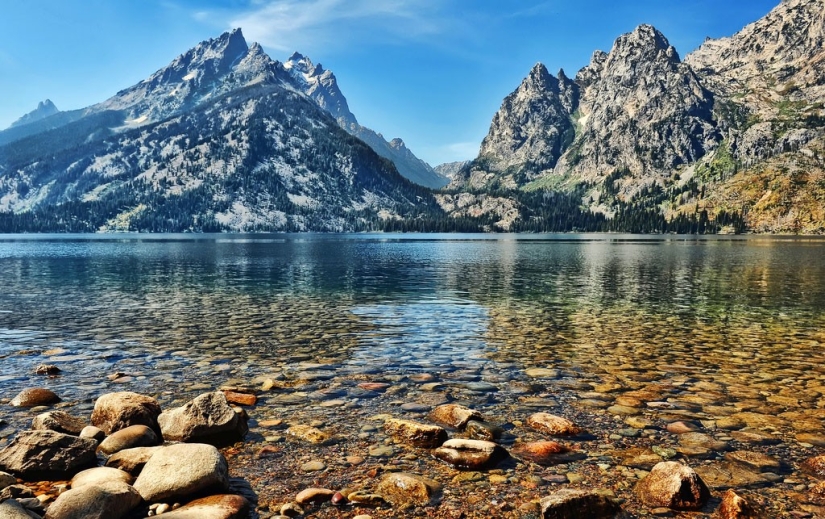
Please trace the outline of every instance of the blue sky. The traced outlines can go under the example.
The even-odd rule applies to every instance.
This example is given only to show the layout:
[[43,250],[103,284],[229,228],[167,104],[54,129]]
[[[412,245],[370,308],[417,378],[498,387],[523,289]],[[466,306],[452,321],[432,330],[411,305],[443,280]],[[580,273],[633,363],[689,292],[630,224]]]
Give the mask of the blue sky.
[[242,27],[248,42],[259,41],[274,59],[284,60],[296,49],[333,71],[359,122],[391,138],[400,136],[415,153],[432,164],[474,157],[503,98],[515,88],[536,62],[543,62],[553,74],[561,67],[571,76],[588,63],[594,49],[609,51],[615,38],[644,22],[657,26],[684,57],[707,37],[729,36],[775,7],[780,0],[468,0],[26,0],[0,3],[0,129],[48,98],[62,110],[81,108],[100,101],[148,76],[194,45],[234,27]]

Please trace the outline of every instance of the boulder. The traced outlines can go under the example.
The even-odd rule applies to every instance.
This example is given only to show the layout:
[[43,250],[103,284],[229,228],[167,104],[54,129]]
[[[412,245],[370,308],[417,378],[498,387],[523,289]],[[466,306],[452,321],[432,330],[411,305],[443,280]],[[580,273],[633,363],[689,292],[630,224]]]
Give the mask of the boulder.
[[504,430],[500,427],[480,421],[474,420],[470,420],[465,427],[465,432],[468,438],[472,439],[488,441],[495,441],[500,439],[504,434]]
[[384,425],[385,431],[397,441],[418,447],[425,448],[434,448],[440,446],[448,439],[446,431],[442,428],[437,426],[423,424],[411,421],[396,419],[391,419],[386,421]]
[[314,488],[307,488],[298,493],[294,501],[300,505],[304,505],[310,503],[320,503],[330,501],[336,493],[334,490],[312,487]]
[[48,479],[53,477],[57,479],[64,478],[95,464],[96,460],[95,451],[97,444],[94,440],[86,439],[51,431],[25,431],[19,433],[8,446],[0,450],[0,469],[13,473],[25,479]]
[[436,497],[441,490],[441,485],[435,481],[418,475],[398,472],[385,475],[375,491],[387,502],[397,507],[408,505],[419,506],[426,506]]
[[556,437],[575,436],[581,434],[583,430],[567,419],[546,413],[536,413],[527,418],[526,424],[530,427],[539,431]]
[[433,456],[459,469],[476,470],[492,467],[508,456],[506,450],[494,443],[480,440],[452,439],[447,441],[439,448],[433,451]]
[[53,391],[43,388],[29,388],[22,391],[11,400],[10,405],[17,407],[34,407],[48,405],[59,402],[60,398]]
[[665,507],[677,510],[700,510],[709,499],[710,493],[706,485],[694,470],[687,466],[677,462],[662,462],[655,465],[649,474],[636,485],[636,492],[641,501],[645,504],[652,507]]
[[128,473],[135,477],[139,475],[145,465],[158,449],[163,447],[155,446],[157,447],[140,447],[122,450],[109,457],[106,462],[106,467],[119,469]]
[[56,375],[61,372],[60,368],[55,365],[45,364],[40,364],[35,368],[34,373],[38,375]]
[[159,435],[158,417],[162,411],[156,399],[131,392],[117,392],[103,395],[96,400],[91,419],[91,424],[103,430],[107,435],[133,425],[144,425],[152,429]]
[[714,515],[714,519],[755,519],[759,517],[756,511],[747,501],[732,490],[728,490],[723,496],[721,504]]
[[155,433],[148,427],[144,425],[135,425],[117,431],[106,438],[101,442],[98,448],[98,452],[108,456],[123,450],[141,447],[149,447],[158,445],[160,443]]
[[581,518],[596,519],[610,519],[620,512],[620,506],[615,502],[607,497],[596,492],[573,489],[562,489],[541,500],[541,518],[546,519],[577,519]]
[[430,412],[428,418],[432,421],[443,426],[462,431],[470,420],[483,421],[483,417],[479,412],[457,404],[445,404],[437,407]]
[[821,478],[825,477],[825,455],[819,455],[808,459],[801,464],[802,471],[813,476]]
[[10,499],[0,503],[0,518],[7,519],[32,519],[32,517],[20,503],[14,499]]
[[96,467],[79,472],[73,477],[69,485],[73,489],[88,485],[98,485],[111,482],[121,482],[131,485],[134,479],[130,474],[122,470],[108,467]]
[[128,513],[140,504],[141,498],[137,491],[131,486],[121,481],[111,481],[109,482],[86,485],[63,492],[48,508],[44,519],[119,519],[127,516]]
[[520,443],[511,448],[510,453],[515,457],[523,461],[527,461],[544,466],[549,466],[563,463],[567,463],[584,455],[579,453],[573,453],[568,447],[553,441],[540,441],[536,442]]
[[183,406],[163,412],[158,418],[163,438],[168,441],[194,442],[205,443],[221,446],[242,440],[248,431],[246,420],[241,413],[236,412],[228,403],[222,392],[218,391],[201,395]]
[[0,490],[12,485],[15,485],[17,482],[16,478],[12,475],[5,472],[0,472]]
[[82,419],[74,417],[63,411],[50,411],[37,415],[32,422],[31,430],[48,430],[71,435],[78,436],[87,424]]
[[177,444],[162,447],[156,451],[146,464],[134,484],[143,499],[149,503],[169,498],[185,497],[198,492],[208,490],[224,491],[228,489],[228,466],[224,457],[214,446],[205,444]]
[[250,504],[243,496],[223,494],[225,495],[215,495],[199,499],[192,501],[176,510],[162,514],[164,519],[245,519],[249,516],[250,510]]
[[106,433],[100,429],[94,426],[86,426],[80,431],[79,435],[80,437],[93,439],[99,443],[105,439]]

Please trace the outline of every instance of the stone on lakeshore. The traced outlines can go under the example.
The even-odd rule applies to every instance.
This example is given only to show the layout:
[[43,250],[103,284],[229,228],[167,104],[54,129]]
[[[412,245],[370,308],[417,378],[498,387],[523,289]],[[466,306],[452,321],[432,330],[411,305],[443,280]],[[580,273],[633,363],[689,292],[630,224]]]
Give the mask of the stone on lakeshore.
[[5,487],[0,493],[0,501],[8,499],[15,499],[19,500],[23,499],[34,498],[34,494],[30,488],[23,484],[15,484]]
[[607,411],[612,414],[620,416],[632,416],[642,414],[642,410],[638,408],[624,405],[615,405],[607,407]]
[[12,475],[8,473],[4,472],[0,472],[0,490],[1,490],[9,486],[17,484],[17,479]]
[[140,447],[149,447],[158,445],[160,442],[152,429],[143,425],[135,425],[117,431],[104,439],[100,444],[97,451],[105,455],[111,455],[120,451]]
[[125,471],[135,477],[139,475],[143,468],[150,458],[154,455],[157,450],[163,448],[158,446],[156,447],[140,447],[122,450],[112,455],[106,462],[106,467],[116,468]]
[[457,404],[445,404],[435,408],[429,413],[428,417],[430,420],[443,426],[462,431],[470,420],[482,421],[483,417],[479,412]]
[[575,436],[581,433],[582,429],[577,426],[567,419],[546,413],[541,412],[533,414],[527,419],[526,424],[530,427],[544,433],[554,436]]
[[163,412],[158,416],[158,420],[164,440],[171,441],[206,443],[221,446],[242,440],[248,431],[246,419],[228,404],[226,398],[222,392],[216,391],[199,396],[183,406]]
[[47,479],[54,476],[58,478],[69,476],[96,463],[95,450],[98,444],[94,440],[81,438],[52,431],[22,431],[14,438],[11,443],[0,451],[0,469],[4,470],[17,475],[24,479]]
[[801,470],[806,473],[821,478],[825,478],[825,455],[819,455],[808,459],[801,464]]
[[60,494],[55,501],[49,506],[44,519],[119,519],[127,516],[128,513],[140,504],[141,498],[137,491],[131,486],[123,482],[116,481],[88,485],[71,489]]
[[384,430],[397,441],[408,443],[414,446],[424,448],[434,448],[439,446],[445,442],[448,438],[446,431],[442,428],[437,426],[423,424],[411,421],[395,419],[391,419],[384,423]]
[[134,479],[130,474],[122,470],[108,467],[95,467],[80,472],[71,479],[70,486],[73,489],[88,485],[97,485],[109,482],[122,482],[131,485]]
[[48,430],[71,435],[78,436],[87,424],[82,419],[74,417],[63,411],[50,411],[36,416],[32,422],[32,430]]
[[14,499],[9,499],[0,503],[0,518],[7,519],[32,519],[32,517],[18,501]]
[[805,443],[819,447],[825,447],[825,435],[821,434],[809,433],[798,433],[795,437],[797,441],[801,443]]
[[678,421],[670,423],[665,427],[667,431],[678,435],[700,431],[703,428],[698,424],[693,422],[685,421]]
[[529,377],[534,378],[558,378],[559,374],[559,370],[548,368],[541,368],[537,367],[535,368],[530,368],[526,369],[524,373]]
[[736,440],[743,443],[748,443],[758,445],[769,445],[781,443],[781,440],[775,436],[758,430],[750,429],[745,430],[730,431],[730,436]]
[[304,505],[310,503],[320,503],[330,501],[336,492],[332,490],[320,488],[307,488],[298,493],[294,501],[300,505]]
[[192,501],[175,510],[162,514],[163,519],[245,519],[249,517],[250,507],[249,502],[244,497],[231,494],[223,494],[219,495],[206,497]]
[[711,451],[720,452],[729,450],[729,445],[726,441],[717,440],[711,436],[704,433],[694,432],[689,432],[678,435],[678,441],[682,447],[707,449],[706,450]]
[[611,453],[611,455],[620,459],[620,465],[649,471],[656,465],[664,460],[662,456],[651,449],[645,448],[637,447]]
[[419,506],[426,506],[435,498],[441,490],[441,485],[435,481],[418,475],[398,472],[385,475],[375,491],[382,496],[384,500],[397,507],[408,505]]
[[98,443],[104,440],[106,436],[105,432],[98,428],[94,426],[86,426],[80,431],[79,436],[83,438],[87,438],[92,439],[98,442]]
[[573,489],[562,489],[542,499],[540,504],[541,508],[541,518],[546,519],[577,519],[581,518],[596,519],[610,519],[622,510],[617,503],[607,497],[596,492]]
[[38,375],[58,375],[61,371],[59,367],[55,365],[49,364],[40,364],[35,368],[34,373]]
[[468,470],[478,470],[494,466],[507,457],[507,451],[493,442],[477,440],[453,439],[447,441],[440,447],[433,452],[433,456],[459,469]]
[[317,461],[310,461],[303,464],[300,466],[302,472],[318,472],[326,469],[326,465],[323,462],[315,460]]
[[504,433],[504,430],[500,427],[480,421],[470,420],[465,427],[465,434],[471,439],[490,441],[495,441],[500,439]]
[[662,462],[653,467],[649,475],[638,483],[635,490],[640,499],[645,505],[653,507],[665,507],[677,510],[700,510],[709,499],[710,493],[706,485],[695,471],[689,467],[677,462]]
[[747,466],[737,463],[727,461],[698,466],[696,471],[709,488],[716,490],[725,490],[731,488],[756,488],[765,486],[771,483],[772,477],[771,473],[761,473],[750,470]]
[[713,517],[715,519],[756,519],[758,515],[755,509],[742,497],[737,494],[732,490],[728,490],[723,496],[722,501],[719,507]]
[[290,436],[312,444],[321,445],[327,444],[331,442],[332,438],[330,434],[314,427],[307,425],[295,425],[290,427],[286,430],[286,434]]
[[60,398],[51,390],[43,388],[28,388],[20,392],[11,400],[10,405],[17,407],[33,407],[44,406],[59,402]]
[[540,441],[536,442],[520,443],[513,446],[510,451],[511,455],[523,461],[529,461],[543,466],[547,466],[570,462],[573,457],[568,455],[571,453],[569,448],[563,445],[553,441]]
[[224,491],[228,489],[228,466],[224,457],[214,446],[205,444],[184,444],[167,445],[158,449],[146,464],[134,484],[135,488],[146,502],[152,502],[175,497],[186,497],[197,492],[209,490]]
[[245,406],[253,406],[257,404],[257,396],[253,394],[234,391],[224,390],[223,393],[228,403]]
[[131,392],[116,392],[102,395],[96,400],[93,412],[91,416],[91,424],[103,430],[107,435],[133,425],[145,425],[160,435],[160,430],[157,419],[162,411],[156,399],[150,397]]
[[777,460],[771,457],[761,453],[749,451],[736,451],[725,454],[725,459],[729,461],[736,462],[761,472],[774,472],[781,469],[781,463]]
[[385,391],[386,389],[390,387],[390,383],[372,382],[362,382],[357,385],[357,387],[370,391],[381,392]]

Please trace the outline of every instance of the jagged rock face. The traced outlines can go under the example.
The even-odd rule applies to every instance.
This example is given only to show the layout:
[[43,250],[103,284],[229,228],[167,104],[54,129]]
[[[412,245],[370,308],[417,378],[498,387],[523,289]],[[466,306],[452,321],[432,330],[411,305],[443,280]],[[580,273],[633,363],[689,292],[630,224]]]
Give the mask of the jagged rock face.
[[308,57],[296,52],[284,63],[284,67],[303,91],[321,107],[333,116],[344,130],[365,142],[380,156],[393,162],[401,175],[414,183],[432,188],[440,188],[447,184],[448,180],[434,171],[431,166],[416,156],[409,150],[401,139],[396,138],[389,142],[380,134],[359,124],[355,116],[350,110],[346,99],[339,88],[335,75],[330,71],[325,69],[319,64],[315,65]]
[[17,127],[32,123],[43,119],[59,112],[58,108],[53,103],[51,100],[47,99],[44,101],[40,102],[35,110],[26,114],[15,121],[10,126],[10,128]]
[[470,161],[460,161],[445,163],[439,165],[434,168],[435,171],[442,176],[450,180],[454,178],[459,171],[470,163]]
[[625,170],[632,176],[646,178],[637,183],[625,181],[623,188],[628,192],[653,178],[667,176],[678,166],[694,162],[716,146],[721,139],[713,119],[713,96],[702,85],[689,66],[682,63],[676,51],[659,31],[649,25],[642,25],[632,32],[618,38],[609,54],[596,53],[590,65],[580,72],[576,79],[583,89],[578,115],[579,135],[556,167],[556,174],[568,175],[588,182],[596,182],[618,170]]
[[518,175],[506,175],[502,183],[508,187],[516,187],[524,177],[554,167],[566,146],[573,140],[574,128],[570,118],[578,103],[579,87],[560,72],[559,79],[551,75],[542,63],[535,66],[517,89],[505,99],[499,111],[495,114],[488,134],[482,142],[479,159],[484,162],[480,169],[497,172],[505,172],[511,168],[518,171]]
[[296,52],[284,63],[284,67],[288,70],[293,78],[303,87],[303,91],[318,103],[320,107],[329,112],[345,129],[349,125],[353,124],[358,125],[357,120],[350,110],[346,99],[339,88],[335,75],[329,70],[325,70],[321,64],[314,65],[308,57]]

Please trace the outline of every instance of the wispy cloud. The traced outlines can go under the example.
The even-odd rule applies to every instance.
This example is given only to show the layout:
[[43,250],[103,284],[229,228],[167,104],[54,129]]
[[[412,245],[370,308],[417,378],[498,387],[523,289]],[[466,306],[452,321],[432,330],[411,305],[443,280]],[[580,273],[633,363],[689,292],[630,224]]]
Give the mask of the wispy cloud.
[[446,31],[448,25],[442,16],[445,2],[434,0],[252,0],[245,9],[233,13],[200,11],[193,15],[200,21],[229,21],[229,27],[241,27],[248,40],[258,42],[267,47],[286,52],[297,50],[313,51],[333,46],[340,48],[363,43],[392,43],[423,40]]

